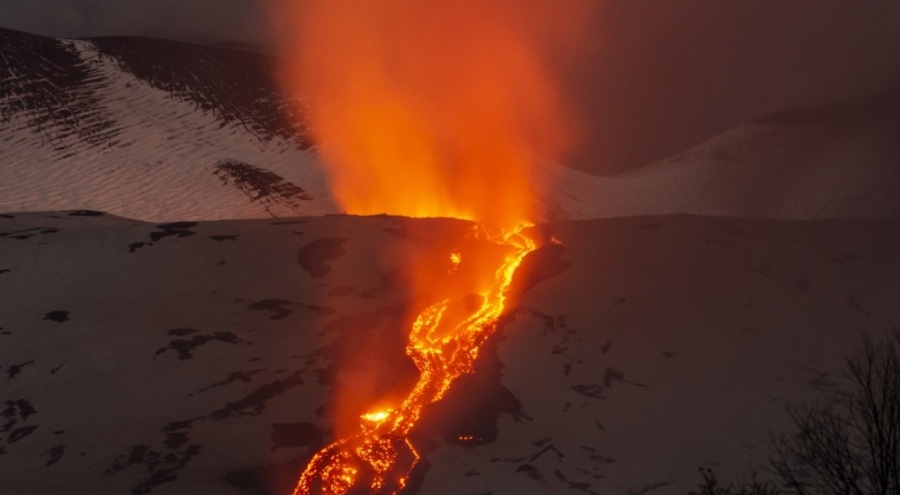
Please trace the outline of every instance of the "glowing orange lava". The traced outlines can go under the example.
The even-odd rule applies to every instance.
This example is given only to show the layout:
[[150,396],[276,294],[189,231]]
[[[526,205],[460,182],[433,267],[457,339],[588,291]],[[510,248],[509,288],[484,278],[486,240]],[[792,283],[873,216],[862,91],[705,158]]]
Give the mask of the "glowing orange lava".
[[[407,438],[425,406],[441,398],[457,377],[470,372],[483,343],[495,332],[515,270],[535,245],[521,230],[546,214],[537,201],[544,185],[532,181],[532,169],[538,157],[557,161],[572,141],[575,127],[564,108],[547,56],[569,47],[585,13],[575,5],[589,5],[589,1],[514,0],[281,0],[273,14],[283,50],[279,73],[286,90],[303,98],[300,113],[308,116],[310,131],[326,168],[334,197],[348,213],[460,218],[479,222],[472,236],[509,254],[501,262],[469,277],[481,303],[473,310],[455,300],[439,300],[416,315],[405,350],[420,372],[419,380],[402,402],[372,405],[352,432],[314,455],[300,479],[293,494],[397,493],[402,490],[419,456]],[[462,277],[469,253],[449,250],[447,276]],[[432,283],[428,269],[412,274],[412,294]]]
[[[512,250],[495,273],[494,284],[481,295],[482,303],[476,311],[458,321],[444,322],[449,300],[444,300],[428,307],[419,314],[412,326],[406,351],[420,372],[419,380],[399,407],[368,412],[362,415],[361,431],[355,436],[339,440],[317,453],[306,467],[294,491],[294,495],[320,494],[340,495],[361,487],[364,493],[396,493],[404,487],[419,455],[406,437],[418,420],[424,407],[442,398],[456,378],[470,372],[483,344],[496,330],[498,320],[505,310],[506,297],[516,270],[526,255],[535,249],[535,243],[521,233],[521,228],[487,237],[488,241],[510,246]],[[460,253],[453,253],[450,257],[454,267],[461,262]],[[488,235],[484,229],[478,229],[474,235]]]

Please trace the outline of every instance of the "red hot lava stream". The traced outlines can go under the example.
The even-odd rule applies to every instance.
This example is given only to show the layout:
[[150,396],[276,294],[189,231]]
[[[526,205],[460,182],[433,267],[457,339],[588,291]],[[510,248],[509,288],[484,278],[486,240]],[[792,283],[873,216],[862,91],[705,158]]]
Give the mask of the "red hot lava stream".
[[[447,252],[451,267],[474,268],[475,289],[482,299],[473,311],[453,300],[440,301],[419,313],[410,329],[406,352],[421,374],[406,398],[363,414],[361,425],[315,455],[300,478],[293,494],[397,493],[403,489],[419,456],[407,438],[426,406],[442,398],[457,377],[470,372],[484,342],[496,329],[515,270],[535,245],[521,230],[546,214],[540,200],[551,179],[536,172],[536,157],[560,161],[578,136],[578,126],[564,101],[557,74],[563,54],[577,48],[592,1],[518,0],[272,0],[272,22],[277,29],[281,54],[278,74],[286,92],[297,96],[297,114],[308,116],[310,132],[326,170],[333,200],[349,213],[366,215],[387,214],[416,217],[476,220],[477,240],[506,254],[505,259],[470,265],[470,253]],[[413,290],[424,293],[430,281],[413,275]],[[498,233],[488,223],[512,228]],[[484,261],[478,252],[472,257]]]
[[[411,471],[420,457],[406,436],[416,424],[424,407],[442,398],[456,378],[471,372],[482,345],[496,330],[498,320],[505,310],[506,297],[515,273],[525,256],[536,248],[534,241],[522,234],[520,228],[491,235],[483,228],[476,227],[475,236],[485,236],[484,240],[513,248],[496,271],[493,284],[482,296],[481,306],[459,322],[443,322],[450,300],[446,299],[428,307],[419,314],[412,326],[406,351],[420,372],[419,380],[399,407],[394,409],[376,410],[363,414],[360,432],[354,436],[338,440],[317,453],[308,464],[294,491],[294,495],[320,494],[325,495],[340,495],[350,493],[397,493],[405,487]],[[461,262],[461,253],[450,253],[451,262],[455,267]]]

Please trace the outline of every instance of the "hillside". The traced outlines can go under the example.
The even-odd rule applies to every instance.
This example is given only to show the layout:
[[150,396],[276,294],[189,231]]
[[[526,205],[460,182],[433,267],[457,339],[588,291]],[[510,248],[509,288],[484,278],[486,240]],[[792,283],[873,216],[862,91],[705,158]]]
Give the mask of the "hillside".
[[[412,293],[403,275],[414,260],[445,259],[445,247],[468,227],[461,221],[341,216],[150,224],[85,211],[0,216],[0,371],[4,404],[0,472],[6,493],[284,494],[312,452],[333,438],[335,391],[348,389],[360,397],[409,382],[416,370],[402,353],[410,308],[420,308],[426,293]],[[532,254],[517,284],[524,292],[479,362],[476,378],[461,380],[442,404],[429,410],[412,438],[424,456],[409,494],[626,493],[685,494],[699,482],[697,467],[714,467],[721,476],[740,478],[766,462],[768,436],[790,426],[784,404],[825,396],[841,385],[842,357],[858,343],[858,331],[887,332],[900,320],[895,294],[900,293],[900,225],[895,221],[764,221],[668,216],[557,223],[547,227],[564,243]]]

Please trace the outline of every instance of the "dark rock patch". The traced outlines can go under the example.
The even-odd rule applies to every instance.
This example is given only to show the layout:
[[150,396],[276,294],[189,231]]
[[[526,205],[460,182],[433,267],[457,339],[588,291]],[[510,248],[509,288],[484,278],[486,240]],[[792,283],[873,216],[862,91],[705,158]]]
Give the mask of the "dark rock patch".
[[168,330],[167,335],[174,336],[183,336],[188,335],[194,333],[198,333],[198,329],[186,328],[180,328],[176,329]]
[[188,432],[184,431],[173,431],[171,432],[167,432],[164,440],[164,444],[171,449],[177,449],[189,441]]
[[578,384],[571,386],[571,389],[577,393],[586,397],[597,399],[603,399],[607,398],[602,394],[605,389],[602,385],[594,383],[588,384]]
[[90,210],[73,210],[67,213],[69,216],[82,217],[90,217],[103,216],[105,212]]
[[300,207],[299,201],[306,201],[314,199],[305,190],[280,176],[270,171],[245,163],[234,160],[224,160],[216,164],[213,174],[220,179],[223,185],[232,185],[241,191],[253,202],[260,202],[271,215],[270,207],[279,205],[296,210]]
[[63,310],[55,310],[45,314],[44,320],[48,320],[60,323],[64,322],[69,321],[70,312]]
[[38,235],[47,234],[51,234],[59,232],[59,229],[42,227],[32,227],[34,228],[23,229],[10,232],[0,232],[0,238],[9,238],[19,240],[27,240]]
[[25,421],[29,417],[37,412],[30,402],[23,399],[5,401],[6,407],[0,414],[0,417],[4,418],[5,422],[0,429],[0,433],[10,431],[20,421]]
[[604,392],[612,387],[613,383],[617,382],[621,382],[640,387],[647,387],[647,385],[626,380],[624,373],[609,367],[607,367],[604,373],[602,384],[595,383],[577,384],[570,387],[575,392],[586,397],[596,399],[606,399]]
[[0,274],[2,274],[7,273],[11,271],[11,269],[0,269]]
[[306,221],[294,220],[288,220],[286,221],[278,221],[270,222],[270,225],[292,225],[303,224],[307,223]]
[[262,369],[255,369],[253,370],[232,372],[223,380],[209,385],[197,391],[196,393],[201,393],[214,388],[222,386],[226,386],[236,382],[250,383],[252,376],[265,370]]
[[298,250],[297,257],[298,263],[302,269],[306,271],[311,277],[316,278],[322,277],[331,272],[331,267],[328,262],[339,259],[346,254],[343,244],[347,239],[345,238],[324,238],[312,242],[302,247]]
[[143,495],[151,492],[159,485],[175,480],[181,470],[185,468],[192,458],[200,452],[200,445],[190,445],[183,449],[173,449],[166,453],[158,451],[147,445],[133,445],[127,453],[116,458],[111,466],[105,470],[104,476],[112,476],[132,467],[141,466],[146,470],[149,476],[142,482],[130,490],[133,495]]
[[273,313],[270,317],[272,319],[283,319],[294,312],[285,306],[297,304],[289,301],[274,299],[266,299],[250,304],[247,309],[259,311],[269,311]]
[[24,367],[35,363],[33,360],[22,363],[18,364],[10,365],[7,371],[8,379],[12,379],[19,375]]
[[289,305],[301,307],[318,314],[323,315],[330,315],[335,313],[335,309],[327,307],[274,299],[266,299],[250,304],[247,309],[259,311],[272,311],[271,319],[275,320],[285,318],[294,312],[287,308]]
[[539,481],[543,479],[543,475],[541,475],[539,470],[536,466],[526,463],[522,464],[516,468],[515,472],[524,474],[535,480]]
[[243,398],[235,402],[231,402],[224,407],[209,414],[208,417],[215,419],[222,419],[230,417],[250,415],[251,416],[259,415],[264,411],[269,400],[281,395],[291,388],[301,385],[305,382],[301,379],[301,372],[297,371],[283,379],[268,383],[261,386]]
[[551,443],[549,443],[549,439],[545,439],[534,443],[536,446],[543,447],[529,459],[529,462],[533,462],[539,458],[546,455],[554,456],[558,460],[564,459],[567,456],[557,448]]
[[13,443],[18,441],[32,434],[38,427],[36,424],[31,426],[27,426],[21,427],[16,429],[11,432],[8,438],[8,443]]
[[173,222],[156,225],[159,230],[150,233],[148,242],[135,242],[129,245],[129,253],[133,253],[146,246],[151,247],[156,242],[168,237],[182,238],[195,235],[194,231],[188,230],[192,227],[196,226],[198,222]]
[[198,335],[188,339],[177,339],[172,341],[165,347],[161,348],[156,351],[155,355],[159,355],[170,350],[174,351],[177,355],[179,360],[189,359],[193,357],[194,351],[201,346],[210,342],[221,342],[234,345],[239,344],[250,345],[250,343],[238,337],[230,332],[214,332],[216,333],[205,335]]
[[324,444],[324,432],[312,423],[304,422],[296,423],[273,423],[270,438],[272,446],[272,450],[276,450],[280,448],[309,447],[311,451],[318,451]]
[[236,234],[232,235],[213,235],[209,236],[212,240],[219,241],[236,241],[239,236],[239,234]]
[[613,382],[620,381],[627,384],[634,386],[646,388],[648,386],[645,384],[639,383],[632,381],[626,380],[624,373],[621,372],[612,368],[608,367],[604,373],[604,377],[603,381],[604,387],[611,388]]
[[142,463],[147,457],[151,457],[152,450],[150,446],[144,445],[135,445],[129,448],[129,451],[127,455],[119,456],[110,468],[107,469],[104,474],[108,476],[115,474],[124,470],[128,467],[137,464]]
[[49,458],[44,467],[48,467],[60,461],[64,454],[66,449],[66,445],[59,445],[49,449],[40,455],[43,456],[48,456]]
[[0,218],[9,219],[14,219],[15,217],[14,215],[8,214],[0,214]]
[[608,367],[605,371],[603,381],[603,386],[607,388],[611,387],[613,382],[618,381],[624,381],[624,375],[623,373]]
[[149,235],[152,242],[157,242],[166,237],[174,236],[180,238],[190,236],[196,233],[188,229],[197,225],[197,222],[173,222],[171,223],[161,224],[156,226],[162,231],[158,232],[153,232]]

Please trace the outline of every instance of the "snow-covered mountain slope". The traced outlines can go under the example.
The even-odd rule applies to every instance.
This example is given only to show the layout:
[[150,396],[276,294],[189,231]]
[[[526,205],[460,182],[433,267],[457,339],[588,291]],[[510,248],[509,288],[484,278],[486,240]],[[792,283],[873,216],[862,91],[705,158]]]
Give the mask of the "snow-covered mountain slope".
[[[7,495],[124,493],[141,494],[286,494],[311,453],[332,438],[334,390],[377,390],[410,380],[411,362],[402,354],[408,309],[421,306],[424,295],[412,293],[402,274],[414,259],[445,259],[448,240],[456,239],[467,224],[457,221],[344,216],[152,224],[86,211],[0,215],[0,486]],[[858,331],[884,332],[900,321],[900,259],[900,223],[893,221],[762,221],[668,215],[560,223],[548,227],[563,242],[530,255],[517,285],[524,288],[509,319],[482,354],[475,377],[462,380],[442,404],[428,411],[412,439],[424,456],[407,492],[427,495],[614,493],[685,494],[700,481],[696,467],[713,467],[724,478],[744,476],[765,463],[769,435],[789,428],[785,403],[825,396],[841,384],[842,357],[856,345]]]
[[336,211],[298,118],[279,95],[269,77],[271,62],[262,53],[135,38],[110,38],[80,41],[58,40],[0,29],[0,211],[54,209],[97,209],[137,218],[236,218],[331,213]]
[[[324,172],[302,126],[302,116],[293,113],[270,78],[273,61],[264,54],[243,50],[137,38],[106,38],[76,41],[52,39],[0,29],[0,211],[90,209],[152,221],[246,218],[293,215],[315,215],[341,212],[330,198]],[[900,218],[900,98],[890,93],[875,100],[826,108],[793,110],[738,127],[680,155],[618,176],[597,178],[558,164],[542,163],[536,168],[536,193],[556,220],[678,213],[764,218]]]
[[[264,54],[243,50],[137,38],[102,38],[90,40],[60,40],[0,29],[0,207],[0,211],[28,211],[54,209],[90,209],[150,221],[245,218],[340,213],[331,199],[323,170],[303,126],[303,116],[295,113],[271,79],[274,61]],[[589,176],[566,167],[562,174],[574,182]],[[571,213],[554,208],[554,217],[572,218]]]
[[871,100],[829,107],[794,109],[734,128],[684,153],[617,176],[572,179],[563,173],[556,177],[551,166],[545,170],[564,193],[548,199],[557,202],[575,218],[615,217],[633,215],[681,213],[759,218],[799,219],[834,218],[900,218],[900,91]]

